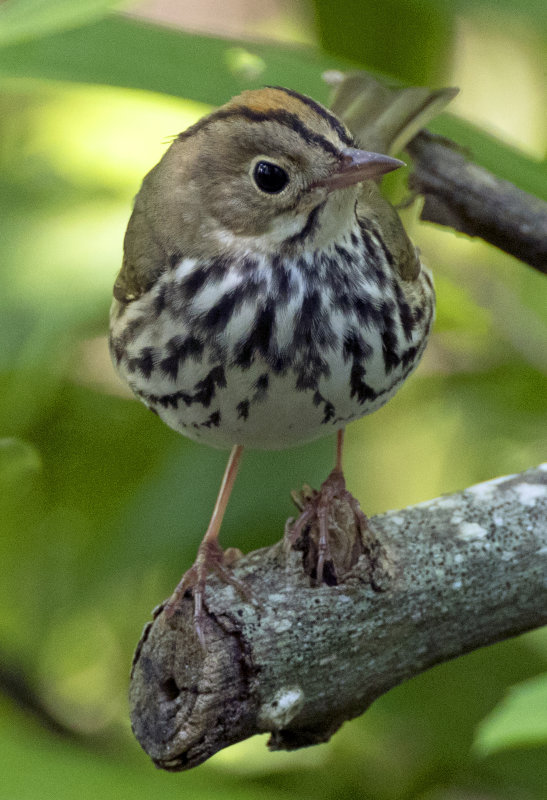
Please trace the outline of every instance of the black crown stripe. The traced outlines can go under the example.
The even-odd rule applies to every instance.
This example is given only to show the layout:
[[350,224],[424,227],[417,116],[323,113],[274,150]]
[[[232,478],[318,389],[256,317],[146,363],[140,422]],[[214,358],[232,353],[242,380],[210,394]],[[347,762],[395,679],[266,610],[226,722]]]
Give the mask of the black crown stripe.
[[334,130],[342,142],[347,146],[354,146],[354,140],[340,120],[323,106],[308,96],[287,88],[279,86],[267,86],[267,88],[280,91],[299,100],[310,108],[323,119],[328,123],[330,127]]
[[178,135],[178,141],[184,141],[200,131],[220,120],[234,118],[243,118],[253,123],[274,122],[287,126],[296,133],[308,144],[317,145],[330,155],[339,156],[339,150],[325,137],[312,131],[302,122],[298,116],[283,109],[274,109],[263,112],[258,112],[247,106],[242,105],[231,109],[221,109],[204,118]]

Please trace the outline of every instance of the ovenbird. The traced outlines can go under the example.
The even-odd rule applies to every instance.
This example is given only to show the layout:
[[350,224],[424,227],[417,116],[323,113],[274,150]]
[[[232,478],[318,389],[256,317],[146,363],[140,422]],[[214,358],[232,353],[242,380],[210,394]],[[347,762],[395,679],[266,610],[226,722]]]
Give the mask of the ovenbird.
[[328,553],[327,503],[345,489],[342,470],[342,435],[347,424],[383,406],[415,368],[426,346],[434,315],[434,287],[394,208],[384,199],[378,187],[379,176],[404,164],[391,156],[452,98],[454,90],[392,90],[361,74],[341,83],[334,102],[353,131],[329,110],[308,97],[280,86],[246,91],[180,134],[142,183],[125,235],[123,264],[115,284],[109,348],[117,371],[141,400],[175,431],[211,446],[232,449],[214,512],[193,567],[184,575],[170,605],[188,589],[193,590],[197,634],[203,644],[203,601],[207,574],[212,567],[233,582],[217,537],[243,448],[272,449],[289,447],[337,431],[337,463],[311,508],[305,509],[295,532],[317,515],[321,523],[317,577],[320,583]]

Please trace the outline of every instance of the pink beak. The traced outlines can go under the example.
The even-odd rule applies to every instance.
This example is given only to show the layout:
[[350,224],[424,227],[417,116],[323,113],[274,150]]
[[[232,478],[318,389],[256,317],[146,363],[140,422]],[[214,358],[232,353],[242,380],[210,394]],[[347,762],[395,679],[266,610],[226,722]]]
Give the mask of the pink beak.
[[329,191],[350,186],[360,182],[364,180],[378,178],[384,174],[406,165],[404,162],[386,155],[353,148],[347,148],[342,151],[340,160],[331,174],[315,183],[313,187],[325,187]]

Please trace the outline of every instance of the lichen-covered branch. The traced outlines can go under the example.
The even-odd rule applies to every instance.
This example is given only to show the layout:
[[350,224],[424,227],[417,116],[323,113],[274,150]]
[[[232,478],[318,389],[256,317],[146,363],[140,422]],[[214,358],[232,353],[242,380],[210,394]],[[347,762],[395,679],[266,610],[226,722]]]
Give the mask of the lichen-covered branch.
[[[207,587],[206,653],[201,649],[194,631],[192,599],[186,596],[175,614],[168,619],[160,606],[144,633],[135,657],[130,694],[132,726],[139,741],[158,767],[176,771],[197,765],[222,748],[259,732],[271,732],[271,749],[293,749],[327,740],[344,721],[360,714],[388,689],[437,663],[547,623],[547,470],[547,466],[474,486],[465,491],[373,518],[364,534],[351,528],[354,513],[339,501],[330,524],[333,544],[362,537],[360,560],[333,585],[314,585],[305,563],[316,532],[312,530],[295,551],[286,535],[280,543],[240,558],[234,566],[234,576],[248,588],[252,603],[212,576]],[[341,561],[349,548],[341,547]]]
[[409,179],[409,187],[425,197],[421,219],[453,228],[470,236],[478,236],[542,272],[547,274],[547,204],[542,200],[519,189],[511,183],[497,177],[467,158],[455,143],[422,130],[406,147],[413,160],[413,170]]

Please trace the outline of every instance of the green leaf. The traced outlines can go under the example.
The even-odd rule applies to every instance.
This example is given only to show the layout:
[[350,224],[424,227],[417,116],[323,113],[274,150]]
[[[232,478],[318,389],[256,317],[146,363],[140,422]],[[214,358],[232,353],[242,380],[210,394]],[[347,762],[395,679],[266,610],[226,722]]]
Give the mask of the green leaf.
[[[97,736],[95,746],[85,747],[81,739],[53,734],[38,723],[32,714],[22,712],[12,702],[0,699],[0,757],[3,764],[9,764],[2,777],[1,797],[11,800],[72,800],[76,797],[107,800],[178,800],[183,797],[199,800],[255,800],[257,794],[256,787],[247,780],[224,772],[220,775],[209,765],[178,777],[155,769],[128,733],[113,740],[102,734]],[[286,795],[285,789],[274,786],[260,785],[260,797],[264,800],[282,800]]]
[[313,4],[321,43],[330,54],[349,59],[368,69],[388,73],[409,84],[425,85],[440,80],[448,65],[451,49],[453,14],[445,5],[434,0],[421,0],[417,2],[402,2],[398,0],[384,0],[380,3],[346,0],[342,3],[334,3],[330,0],[315,0]]
[[123,17],[110,17],[73,30],[68,30],[3,48],[0,61],[0,77],[27,77],[97,83],[150,90],[218,105],[244,89],[280,83],[306,91],[320,100],[327,100],[328,88],[321,78],[323,70],[346,67],[341,61],[327,57],[310,48],[258,44],[192,34],[152,25],[142,24]]
[[66,0],[5,0],[0,7],[0,45],[11,44],[35,38],[58,31],[79,26],[104,15],[111,9],[126,4],[120,0]]
[[[218,105],[244,89],[268,85],[285,85],[310,95],[322,102],[328,102],[329,91],[321,76],[328,69],[351,69],[353,65],[310,48],[254,43],[197,35],[139,23],[123,17],[109,17],[72,30],[65,30],[41,38],[4,47],[1,52],[0,78],[25,77],[111,85],[149,90]],[[472,158],[495,174],[540,197],[547,198],[547,166],[506,145],[467,122],[451,115],[442,115],[429,127],[469,149]]]
[[440,0],[440,4],[444,5],[445,9],[458,14],[472,14],[488,17],[494,14],[511,19],[517,24],[523,21],[530,23],[538,30],[545,29],[547,22],[547,4],[542,0],[452,0],[448,1]]
[[510,688],[507,695],[485,719],[478,728],[473,746],[477,753],[483,756],[489,755],[497,751],[520,747],[547,743],[547,673]]
[[22,486],[31,483],[36,475],[41,471],[41,458],[39,452],[30,444],[17,438],[2,438],[0,442],[0,492],[7,493],[16,488],[20,490]]

